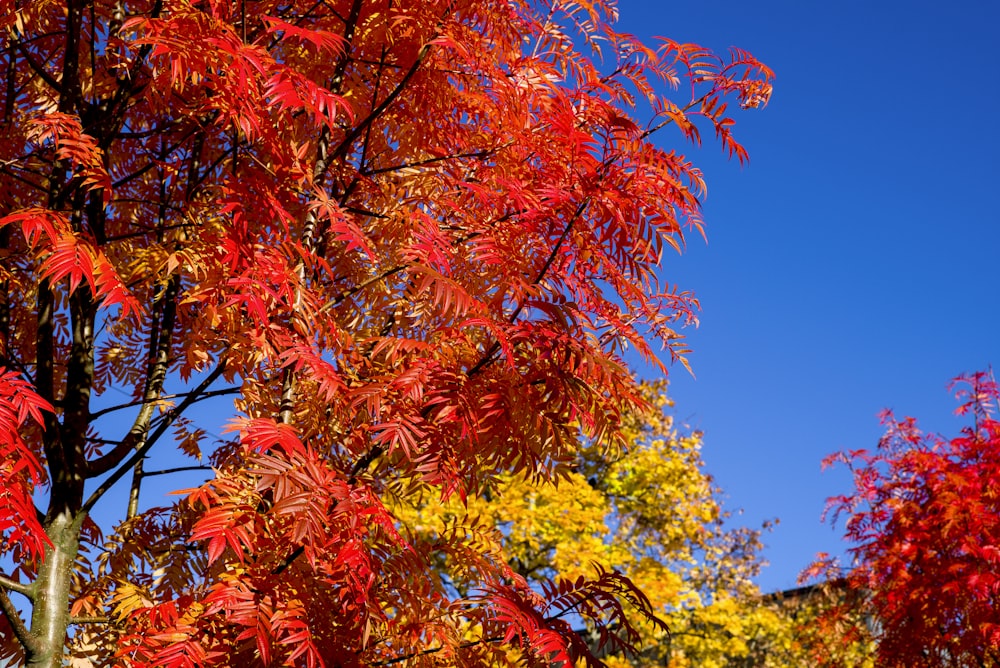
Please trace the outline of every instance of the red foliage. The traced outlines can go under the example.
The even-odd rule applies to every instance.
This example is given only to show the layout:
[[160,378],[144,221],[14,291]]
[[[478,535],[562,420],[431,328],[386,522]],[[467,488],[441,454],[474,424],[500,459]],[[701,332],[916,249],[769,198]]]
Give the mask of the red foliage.
[[34,489],[46,481],[46,473],[39,458],[39,454],[21,434],[30,427],[42,425],[44,421],[43,412],[53,413],[53,407],[35,392],[31,385],[14,372],[0,366],[0,453],[0,533],[3,537],[3,552],[11,551],[14,560],[32,562],[40,557],[45,546],[50,543],[39,522],[32,499]]
[[[94,0],[0,0],[2,140],[0,144],[0,355],[35,378],[0,377],[0,452],[8,502],[0,518],[5,541],[26,577],[50,583],[51,592],[33,599],[30,623],[3,607],[13,632],[0,639],[0,656],[24,656],[35,665],[60,666],[68,609],[97,621],[68,635],[78,658],[146,665],[378,665],[409,660],[477,664],[509,648],[536,662],[585,653],[545,599],[518,580],[484,537],[466,526],[430,554],[418,554],[386,506],[399,495],[482,493],[501,472],[554,479],[567,470],[582,437],[614,443],[622,410],[640,401],[619,352],[629,344],[652,360],[657,337],[673,360],[685,361],[679,326],[694,319],[697,301],[659,279],[664,248],[681,249],[686,228],[700,229],[701,174],[683,155],[654,146],[650,135],[670,125],[697,142],[699,124],[711,127],[728,155],[747,159],[732,135],[726,100],[753,107],[767,102],[772,72],[742,50],[719,59],[701,47],[665,40],[653,49],[614,29],[615,3],[520,0]],[[129,507],[106,541],[82,528],[95,503],[131,476],[133,501],[141,497],[144,458],[177,433],[179,455],[210,455],[215,477],[170,509]],[[615,574],[545,592],[564,603],[578,595],[611,642],[630,643],[622,605],[651,615],[647,601]],[[209,397],[229,394],[241,416],[237,441],[213,444],[188,409]],[[479,591],[455,591],[432,567],[444,555],[457,555],[483,585]],[[52,406],[43,429],[26,429],[26,416]],[[37,515],[29,495],[45,465],[53,487],[36,490]],[[676,102],[660,89],[686,80]],[[59,550],[38,552],[48,535]]]
[[864,595],[865,605],[876,621],[880,665],[916,667],[995,665],[1000,661],[1000,458],[1000,424],[995,417],[1000,392],[990,373],[959,377],[954,383],[961,403],[956,413],[969,416],[973,423],[952,440],[922,433],[912,418],[897,420],[889,410],[881,416],[887,430],[875,453],[862,450],[831,456],[826,463],[844,462],[852,469],[856,489],[852,494],[831,499],[829,508],[837,515],[847,514],[846,537],[856,545],[851,551],[857,561],[848,578],[850,585]]

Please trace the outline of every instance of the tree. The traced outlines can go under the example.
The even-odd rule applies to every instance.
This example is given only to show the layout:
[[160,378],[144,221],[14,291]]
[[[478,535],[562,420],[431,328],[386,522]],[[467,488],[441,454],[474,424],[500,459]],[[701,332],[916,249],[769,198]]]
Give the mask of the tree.
[[[696,46],[662,40],[653,48],[615,31],[613,3],[516,0],[132,0],[0,0],[3,141],[0,146],[0,362],[3,557],[10,567],[0,580],[2,654],[33,666],[82,665],[387,665],[406,661],[476,665],[511,646],[536,663],[588,654],[558,616],[571,600],[602,600],[594,622],[626,638],[632,629],[605,624],[628,604],[652,619],[649,600],[620,572],[602,572],[546,599],[469,535],[449,537],[479,584],[460,598],[432,583],[432,564],[410,544],[386,500],[426,494],[475,498],[505,474],[547,478],[567,475],[582,437],[604,445],[618,442],[622,411],[641,402],[619,354],[626,344],[653,358],[649,337],[661,339],[674,361],[686,352],[676,327],[694,319],[695,298],[661,282],[656,272],[665,248],[681,249],[685,228],[700,229],[701,174],[682,154],[654,147],[650,135],[670,125],[697,143],[701,123],[741,162],[747,154],[732,136],[726,98],[751,108],[767,102],[771,72],[742,50],[723,60]],[[147,456],[174,447],[191,461],[168,471],[211,464],[213,477],[167,508],[141,504]],[[227,394],[235,399],[234,439],[215,442],[191,418],[192,406]],[[121,485],[131,492],[120,522],[99,528],[92,511]],[[664,81],[679,89],[678,103],[660,91]],[[114,406],[115,391],[132,397]]]
[[830,506],[835,515],[848,514],[845,537],[856,545],[851,550],[855,563],[846,580],[860,595],[863,611],[874,620],[879,666],[995,666],[1000,664],[1000,619],[997,615],[1000,587],[1000,423],[994,418],[1000,391],[989,373],[958,377],[954,384],[961,403],[956,413],[969,416],[973,423],[952,439],[921,433],[914,418],[896,419],[890,410],[881,416],[887,429],[875,452],[860,450],[834,455],[826,461],[847,463],[854,476],[855,492],[831,499]]

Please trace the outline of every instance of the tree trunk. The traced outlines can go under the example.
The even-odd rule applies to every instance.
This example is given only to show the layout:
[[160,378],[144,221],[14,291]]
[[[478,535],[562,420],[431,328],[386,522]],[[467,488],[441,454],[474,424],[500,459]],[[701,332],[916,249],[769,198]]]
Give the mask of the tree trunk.
[[83,514],[74,515],[64,510],[47,523],[47,532],[54,545],[46,549],[44,559],[39,568],[36,584],[36,590],[31,622],[31,630],[38,642],[37,650],[27,656],[27,668],[61,668],[69,621],[68,603],[70,594],[71,577],[78,552],[80,531],[82,524]]

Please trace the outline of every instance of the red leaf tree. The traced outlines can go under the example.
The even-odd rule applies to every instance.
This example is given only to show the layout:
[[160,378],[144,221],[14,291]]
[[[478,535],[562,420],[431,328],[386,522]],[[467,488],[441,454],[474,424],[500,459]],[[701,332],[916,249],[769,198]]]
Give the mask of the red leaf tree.
[[[685,350],[676,328],[694,318],[694,297],[661,283],[657,273],[665,247],[681,248],[685,226],[698,227],[702,175],[682,154],[653,146],[652,133],[672,126],[695,143],[705,127],[741,162],[747,155],[731,136],[727,99],[749,108],[767,102],[771,72],[742,50],[721,59],[696,46],[661,40],[652,48],[614,30],[614,3],[509,0],[0,0],[0,128],[0,460],[3,466],[0,556],[13,567],[0,578],[0,655],[38,667],[61,665],[67,653],[77,665],[387,665],[404,661],[477,665],[514,650],[528,663],[589,657],[562,617],[585,609],[624,639],[622,605],[650,615],[648,600],[616,573],[533,592],[471,521],[441,543],[438,555],[418,553],[383,501],[402,495],[481,495],[499,472],[550,480],[568,469],[581,436],[615,445],[621,412],[639,400],[619,353],[628,344],[652,358],[651,336],[682,362]],[[165,509],[143,504],[146,459],[173,445],[178,454],[211,464],[213,478]],[[216,442],[191,415],[193,405],[225,395],[235,396],[235,439]],[[443,553],[462,562],[482,586],[459,592],[430,567]],[[130,496],[115,522],[99,528],[90,515],[119,486]],[[192,460],[165,472],[208,466]]]
[[852,494],[831,499],[830,507],[835,514],[847,514],[846,537],[854,543],[855,566],[848,576],[849,585],[862,594],[863,607],[874,621],[880,665],[901,667],[990,666],[1000,662],[1000,435],[996,412],[1000,392],[991,374],[978,373],[955,380],[960,405],[956,413],[970,417],[972,424],[951,440],[922,433],[912,418],[897,420],[889,410],[881,417],[888,428],[876,452],[856,451],[832,456],[826,463],[845,462],[852,470],[856,488]]

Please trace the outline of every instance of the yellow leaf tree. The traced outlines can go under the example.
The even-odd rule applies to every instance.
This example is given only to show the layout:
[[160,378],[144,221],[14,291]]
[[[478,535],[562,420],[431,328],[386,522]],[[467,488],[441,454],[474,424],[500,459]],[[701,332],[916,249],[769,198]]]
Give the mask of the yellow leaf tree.
[[[488,544],[494,558],[506,560],[516,572],[538,588],[554,587],[550,579],[569,581],[598,572],[620,570],[648,597],[670,631],[639,623],[642,635],[634,639],[632,653],[610,641],[600,648],[609,667],[636,667],[809,666],[815,646],[806,635],[822,601],[813,597],[805,604],[762,596],[752,579],[760,567],[760,531],[729,527],[712,479],[705,472],[701,455],[702,433],[677,430],[670,416],[665,381],[640,385],[647,406],[626,416],[621,445],[612,451],[595,443],[583,444],[573,470],[556,483],[508,476],[476,498],[440,500],[430,494],[417,503],[400,503],[395,515],[423,549],[436,556],[437,577],[465,597],[475,585],[475,573],[468,570],[468,561],[438,548],[452,545],[455,533],[466,536],[470,546]],[[594,632],[588,640],[599,647],[605,638]],[[568,620],[586,634],[582,618]]]

